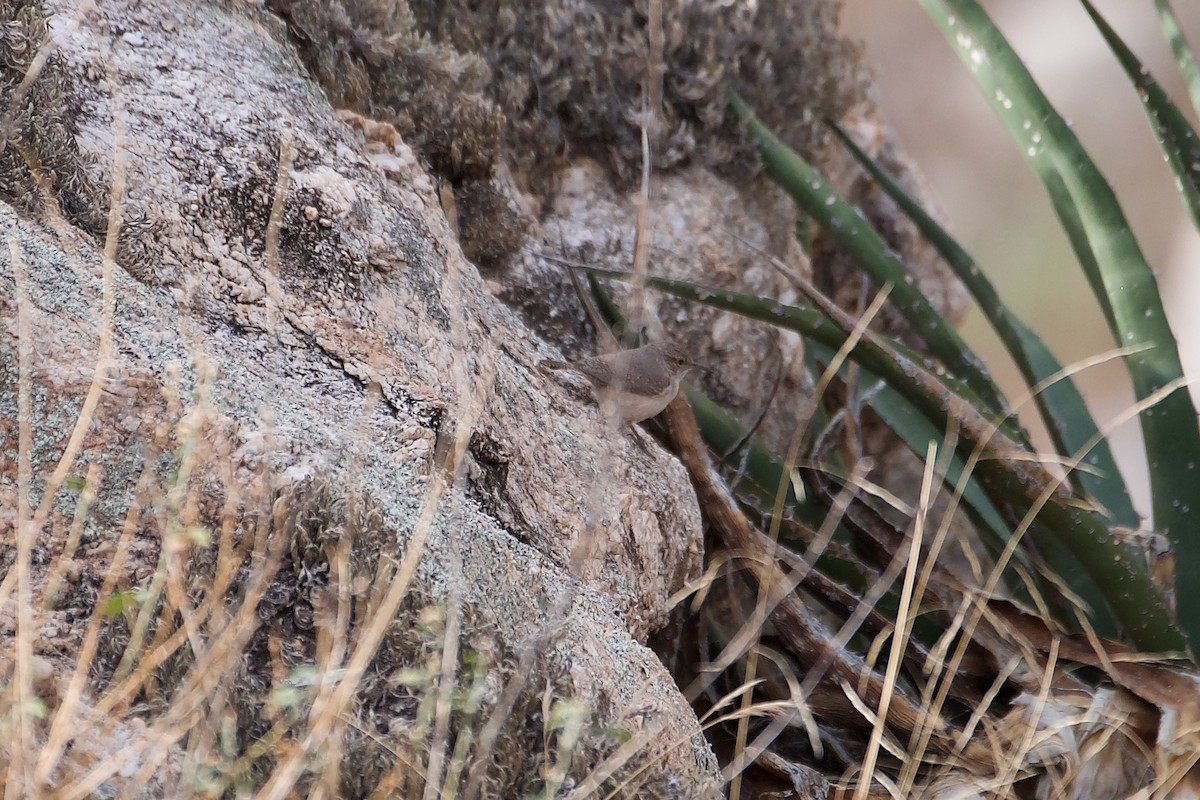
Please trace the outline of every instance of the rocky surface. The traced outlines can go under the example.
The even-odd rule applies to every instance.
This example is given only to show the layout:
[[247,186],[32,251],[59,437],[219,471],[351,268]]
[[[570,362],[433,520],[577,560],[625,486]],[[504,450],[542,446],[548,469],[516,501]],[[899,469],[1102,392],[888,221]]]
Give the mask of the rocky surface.
[[[122,209],[154,224],[153,257],[131,269],[103,269],[97,243],[61,224],[58,233],[0,206],[0,230],[19,256],[1,258],[5,512],[16,518],[18,377],[31,387],[32,492],[36,503],[78,419],[87,421],[72,476],[98,465],[97,495],[73,555],[72,590],[58,602],[56,635],[36,638],[33,649],[54,664],[65,687],[129,508],[156,496],[138,481],[150,452],[169,460],[189,437],[206,444],[225,481],[211,477],[196,497],[225,498],[266,470],[275,476],[271,491],[294,501],[314,479],[346,496],[369,498],[377,512],[377,557],[399,561],[423,523],[419,583],[437,603],[462,603],[509,659],[537,646],[569,695],[597,709],[599,725],[652,730],[677,746],[665,749],[644,782],[683,780],[696,797],[711,791],[715,763],[686,702],[657,658],[639,642],[666,618],[668,598],[700,569],[699,513],[681,467],[658,447],[643,451],[626,433],[609,431],[598,413],[533,368],[553,352],[489,293],[454,241],[432,182],[407,146],[376,127],[347,125],[308,79],[275,18],[203,4],[114,3],[83,13],[73,31],[65,12],[51,21],[60,49],[81,88],[80,145],[128,187]],[[74,495],[65,487],[34,547],[34,596],[69,542]],[[116,571],[122,588],[148,587],[160,562],[164,532],[145,522]],[[109,782],[136,774],[138,745],[111,761]],[[93,408],[84,409],[109,324],[113,337]],[[422,506],[446,463],[454,481],[425,519]],[[219,538],[222,518],[219,503],[195,517]],[[86,694],[111,689],[101,659]],[[3,635],[13,637],[17,618],[9,595]],[[373,669],[399,669],[380,652]],[[150,481],[167,496],[173,487],[161,476]],[[18,346],[30,348],[30,359],[19,369]],[[109,319],[103,305],[108,290],[116,299]],[[69,756],[53,775],[73,775]]]

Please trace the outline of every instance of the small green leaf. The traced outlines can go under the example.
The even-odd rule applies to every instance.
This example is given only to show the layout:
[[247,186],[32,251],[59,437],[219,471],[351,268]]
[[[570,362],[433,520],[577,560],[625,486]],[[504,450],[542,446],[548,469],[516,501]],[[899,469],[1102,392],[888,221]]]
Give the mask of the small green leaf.
[[176,530],[176,534],[181,540],[201,548],[208,547],[211,543],[211,533],[207,527],[203,525],[189,525]]
[[631,741],[633,737],[632,731],[628,727],[608,726],[599,728],[598,733],[612,738],[619,742],[624,743]]
[[137,604],[132,591],[127,590],[113,592],[109,597],[104,605],[104,615],[108,618],[113,618],[124,613],[125,609]]
[[48,714],[48,708],[44,700],[39,697],[33,697],[28,700],[25,705],[25,713],[30,716],[37,719],[46,719]]
[[296,709],[306,703],[311,693],[310,689],[296,686],[282,685],[274,688],[270,695],[271,702],[280,709]]
[[559,699],[553,704],[547,724],[547,730],[557,730],[567,728],[577,728],[587,719],[589,711],[587,704],[578,700],[567,700]]

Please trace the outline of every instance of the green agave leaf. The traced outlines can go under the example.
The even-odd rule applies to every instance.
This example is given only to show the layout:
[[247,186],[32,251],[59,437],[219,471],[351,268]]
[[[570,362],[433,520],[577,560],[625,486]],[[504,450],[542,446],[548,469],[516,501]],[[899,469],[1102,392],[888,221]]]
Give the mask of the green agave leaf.
[[602,316],[611,326],[620,327],[625,326],[625,318],[621,311],[608,292],[604,290],[594,275],[588,274],[587,277],[592,295],[596,301],[598,310]]
[[[1027,386],[1031,388],[1062,372],[1062,366],[1038,336],[1003,303],[995,289],[965,249],[905,191],[902,186],[837,126],[832,126],[835,133],[856,159],[879,183],[884,190],[913,221],[960,278],[994,329],[1017,366]],[[1065,455],[1073,454],[1097,436],[1097,426],[1073,381],[1064,377],[1036,394],[1034,399],[1058,452]],[[1141,523],[1107,441],[1100,440],[1087,459],[1090,470],[1073,470],[1068,477],[1076,491],[1093,498],[1110,513],[1114,523],[1135,528]]]
[[[1026,68],[975,0],[921,0],[923,6],[959,55],[1051,193],[1051,197],[1118,341],[1125,346],[1151,346],[1125,359],[1138,399],[1146,399],[1183,375],[1175,342],[1167,323],[1155,281],[1112,190],[1068,126],[1047,101]],[[1181,625],[1192,639],[1200,642],[1200,533],[1197,529],[1200,511],[1190,508],[1200,495],[1200,432],[1189,392],[1181,388],[1140,416],[1150,469],[1155,527],[1170,538],[1175,549],[1178,612]],[[1131,640],[1139,647],[1161,648],[1160,642],[1130,629]],[[1059,185],[1044,178],[1053,173]]]
[[[858,381],[860,389],[864,394],[870,393],[869,404],[917,455],[924,457],[930,441],[936,442],[940,445],[945,438],[944,431],[937,429],[916,409],[895,391],[869,372],[862,372]],[[993,542],[998,542],[1002,547],[1011,532],[1009,526],[976,484],[968,483],[963,494],[964,500],[978,506],[981,518],[986,522],[987,534],[994,534]],[[950,486],[956,486],[961,478],[964,470],[963,462],[955,455],[949,461],[945,481]],[[832,349],[818,343],[810,343],[822,364],[828,364],[835,354]]]
[[1091,17],[1136,89],[1153,132],[1176,179],[1177,186],[1194,226],[1200,229],[1200,138],[1166,93],[1088,0],[1081,0],[1085,9]]
[[878,284],[890,283],[894,286],[890,299],[935,356],[953,373],[960,376],[991,410],[1010,418],[1003,398],[981,362],[965,344],[954,329],[929,303],[916,286],[912,276],[900,259],[863,217],[859,210],[839,197],[819,173],[801,157],[777,139],[753,114],[749,108],[736,94],[729,93],[730,106],[754,139],[768,175],[790,194],[800,207],[832,234]]
[[[809,502],[809,495],[799,498],[781,460],[755,438],[745,444],[747,449],[745,467],[746,478],[755,485],[757,498],[767,508],[773,503],[777,492],[781,486],[786,487],[785,504],[796,509],[798,518],[808,525],[819,527],[824,519],[825,509]],[[719,453],[726,452],[736,444],[745,433],[742,425],[704,393],[695,389],[688,389],[687,396],[707,444]]]
[[[1099,629],[1117,631],[1117,622],[1109,612],[1106,595],[1070,550],[1062,545],[1053,531],[1038,518],[1032,522],[1029,534],[1044,562],[1090,608],[1092,624]],[[874,394],[870,403],[872,408],[916,455],[924,457],[930,442],[941,443],[945,440],[943,432],[936,428],[908,402],[891,388],[886,386]],[[964,485],[962,500],[967,514],[981,534],[983,543],[993,558],[998,558],[1012,536],[1012,526],[1006,521],[973,475]],[[1043,597],[1056,613],[1057,619],[1071,630],[1078,623],[1070,611],[1070,603],[1062,598],[1057,587],[1045,579],[1029,560],[1023,549],[1018,548],[1012,557],[1024,567],[1026,573],[1033,576]],[[961,457],[954,453],[947,462],[946,482],[949,487],[957,487],[966,468]],[[1010,589],[1023,599],[1029,600],[1029,593],[1023,582],[1006,568],[1004,576]],[[830,351],[813,342],[813,348],[828,356]],[[863,381],[878,381],[874,376],[864,373]]]
[[[937,429],[947,430],[952,413],[960,431],[959,452],[966,457],[978,446],[987,454],[977,465],[976,476],[994,504],[1006,514],[1010,522],[1021,517],[1044,492],[1050,497],[1037,512],[1037,519],[1071,552],[1096,585],[1106,590],[1095,602],[1095,628],[1103,634],[1116,635],[1116,628],[1108,622],[1111,613],[1133,642],[1144,649],[1179,650],[1183,641],[1172,625],[1167,604],[1150,581],[1144,560],[1112,537],[1106,526],[1090,508],[1081,508],[1069,498],[1048,489],[1050,478],[1037,465],[1013,456],[1021,448],[977,410],[984,407],[963,382],[951,376],[934,375],[934,366],[910,349],[867,331],[849,357],[882,379],[924,415]],[[702,287],[683,281],[649,277],[644,285],[670,294],[794,330],[832,349],[840,347],[855,322],[830,303],[820,307],[783,304],[773,299]],[[624,280],[632,279],[631,273],[585,268],[591,274]]]
[[[870,397],[868,404],[905,443],[913,453],[924,459],[930,442],[942,444],[945,438],[944,432],[937,429],[916,409],[895,391],[868,372],[860,370],[858,382],[861,393]],[[1011,528],[976,481],[969,479],[963,484],[962,501],[970,517],[982,535],[985,544],[993,557],[998,556],[1011,536]],[[945,485],[951,490],[959,485],[966,468],[960,456],[952,453],[946,462]],[[815,342],[810,342],[810,349],[816,352],[820,362],[829,364],[835,352]],[[1085,578],[1093,591],[1098,591],[1075,561],[1068,565],[1071,576]],[[1019,591],[1021,587],[1019,581],[1010,579],[1008,588]],[[1016,555],[1018,560],[1025,561],[1024,554],[1019,550]],[[1025,563],[1029,573],[1036,573],[1031,564]]]
[[[835,540],[828,543],[816,563],[817,580],[830,579],[845,587],[857,598],[862,598],[879,578],[878,572],[868,567],[850,551],[841,545],[835,533]],[[715,450],[723,453],[745,434],[741,424],[700,390],[686,389],[687,397],[706,443]],[[755,494],[769,505],[773,505],[776,487],[783,481],[792,486],[781,462],[760,442],[752,438],[748,443],[749,455],[746,470],[748,476],[755,485]],[[788,501],[798,518],[812,529],[820,529],[829,510],[808,491],[803,501],[795,502],[795,495],[789,491]],[[893,584],[876,603],[876,610],[893,620],[898,604],[897,587]],[[923,621],[913,632],[926,645],[935,642],[944,629]],[[803,483],[805,470],[795,470],[796,478]],[[781,533],[781,542],[787,538],[786,527]]]
[[[793,484],[782,463],[760,442],[752,438],[747,445],[750,451],[746,474],[755,486],[754,494],[769,507],[774,503],[776,489],[782,484],[788,486],[786,502],[799,520],[813,529],[820,529],[829,511],[816,500],[811,492],[806,491],[804,498],[797,498],[792,488]],[[687,388],[686,395],[706,443],[717,452],[724,452],[743,436],[744,430],[739,422],[701,391]],[[873,578],[866,573],[858,562],[841,556],[838,549],[830,547],[818,559],[816,567],[826,575],[859,592],[865,591]]]
[[1200,115],[1200,68],[1193,52],[1186,41],[1176,17],[1167,0],[1154,0],[1154,4],[1159,14],[1161,27],[1171,47],[1180,71],[1186,82],[1193,107]]

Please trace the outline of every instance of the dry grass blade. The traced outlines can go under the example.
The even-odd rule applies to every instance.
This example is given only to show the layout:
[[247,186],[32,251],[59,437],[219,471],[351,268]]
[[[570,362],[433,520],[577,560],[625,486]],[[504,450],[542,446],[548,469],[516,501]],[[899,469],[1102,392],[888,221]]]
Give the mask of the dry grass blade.
[[[891,287],[884,286],[864,313],[859,317],[846,339],[824,371],[793,433],[785,459],[785,474],[791,475],[798,461],[801,447],[821,400],[872,321],[884,306]],[[757,595],[753,617],[743,627],[741,637],[748,641],[744,646],[736,640],[725,648],[726,658],[747,652],[744,681],[754,682],[758,668],[756,650],[749,642],[757,642],[766,618],[778,604],[790,596],[798,580],[793,577],[792,582],[757,579]],[[735,746],[739,761],[726,767],[725,774],[733,776],[729,791],[734,796],[740,794],[740,771],[754,759],[757,748],[747,748],[747,738],[749,719],[748,714],[738,722]],[[779,521],[783,519],[783,505],[788,487],[782,483],[776,488],[770,538],[777,541]],[[837,518],[829,517],[824,533],[810,549],[810,555],[814,562],[832,534]],[[743,697],[743,710],[747,710],[752,703],[752,693]],[[830,654],[840,647],[826,646],[825,651]],[[775,561],[767,560],[770,570],[775,570]]]
[[256,527],[251,561],[256,565],[245,589],[243,600],[236,614],[224,620],[218,630],[212,631],[209,646],[197,660],[168,706],[144,735],[70,785],[61,788],[57,796],[65,800],[80,800],[91,795],[108,778],[131,763],[141,762],[137,777],[141,784],[148,782],[170,755],[173,745],[192,731],[212,698],[219,697],[220,688],[239,667],[247,643],[255,631],[258,605],[275,575],[287,546],[287,536],[272,535],[272,531],[284,529],[288,505],[285,501],[277,501]]
[[[898,531],[818,470],[810,470],[809,484],[881,560],[904,550],[908,557],[891,560],[906,571],[901,613],[893,629],[873,608],[863,609],[812,571],[813,557],[796,555],[753,527],[724,486],[700,444],[689,409],[679,401],[667,411],[672,442],[693,479],[703,511],[727,552],[712,559],[696,599],[705,596],[727,567],[738,564],[762,593],[749,624],[761,626],[767,618],[774,635],[787,646],[785,658],[755,643],[742,631],[730,637],[724,653],[702,671],[705,687],[742,652],[771,660],[774,675],[792,675],[792,659],[810,676],[797,692],[769,674],[746,682],[711,707],[710,713],[738,702],[741,710],[710,719],[710,725],[760,723],[754,740],[737,740],[725,772],[727,781],[753,763],[786,781],[789,772],[777,738],[803,717],[816,723],[818,740],[833,743],[853,729],[858,743],[844,737],[836,747],[847,753],[867,743],[862,773],[830,788],[843,797],[1007,797],[1024,781],[1035,780],[1043,797],[1125,797],[1146,783],[1146,763],[1158,762],[1156,792],[1186,780],[1200,728],[1200,712],[1190,706],[1199,680],[1167,665],[1135,663],[1130,652],[1098,638],[1087,626],[1078,636],[1064,636],[1054,625],[996,594],[997,574],[1019,545],[1021,531],[990,572],[977,563],[974,570],[982,589],[963,582],[938,562],[949,524],[944,518],[930,547],[922,548],[920,532],[939,470],[930,452],[912,534]],[[800,585],[814,589],[828,608],[851,620],[836,638],[824,633],[794,591]],[[861,628],[873,630],[877,649],[891,636],[891,651],[882,673],[847,649],[848,637]],[[936,650],[928,650],[910,636],[916,608],[944,616],[947,625]],[[1073,674],[1080,664],[1099,667],[1119,686],[1149,686],[1139,699],[1127,690],[1098,687]],[[919,686],[918,673],[928,676],[920,701],[910,696],[899,672],[903,664]],[[1042,487],[1041,503],[1055,496],[1060,478]],[[1160,718],[1167,725],[1156,749],[1153,734]],[[845,692],[842,705],[832,702],[829,685]],[[753,703],[755,691],[775,697],[771,702]],[[965,714],[966,727],[951,726],[946,720]],[[820,534],[800,535],[824,549]]]
[[30,519],[29,494],[31,487],[32,432],[31,366],[32,356],[32,328],[24,265],[18,243],[10,239],[9,246],[16,286],[19,344],[18,353],[18,510],[16,523],[17,557],[12,573],[16,575],[17,595],[17,619],[15,665],[15,706],[12,710],[16,729],[6,783],[6,796],[26,789],[34,785],[28,760],[33,754],[33,678],[31,674],[33,650],[32,597],[29,573],[33,541],[38,531]]
[[[124,143],[125,137],[123,113],[114,75],[109,74],[110,83],[113,88],[113,131],[115,146],[106,234],[102,260],[102,303],[99,316],[100,320],[99,341],[95,370],[68,442],[53,472],[46,481],[38,509],[22,528],[21,540],[37,534],[45,523],[62,483],[73,468],[103,389],[112,348],[115,295],[113,275],[121,223],[121,205],[125,189]],[[72,716],[70,711],[82,688],[87,660],[81,657],[66,698],[51,727],[48,744],[38,756],[36,769],[28,786],[40,786],[46,783],[66,743]],[[31,408],[23,408],[21,415],[21,429],[26,436],[32,421]],[[99,620],[94,617],[86,639],[94,650]],[[20,337],[22,350],[32,346],[32,329],[24,329]],[[111,569],[101,594],[110,593],[115,585],[115,570]],[[26,613],[31,599],[26,593],[18,592],[21,613]],[[20,266],[19,247],[10,240],[14,269]],[[18,300],[19,309],[26,320],[32,310],[27,297],[23,303]],[[7,600],[7,578],[0,588],[0,606]],[[27,502],[29,488],[28,484],[20,491],[21,503]],[[19,580],[22,572],[19,566],[15,572]],[[24,381],[29,379],[28,372],[23,370]],[[18,278],[19,288],[24,283]],[[118,562],[115,554],[113,567]]]
[[884,688],[877,710],[877,718],[873,727],[863,766],[863,774],[867,779],[861,781],[854,800],[863,800],[870,784],[869,777],[873,774],[887,719],[889,706],[895,690],[897,675],[911,630],[911,620],[914,609],[914,593],[925,522],[930,502],[936,448],[932,443],[926,458],[926,465],[914,528],[910,543],[900,605],[892,637],[892,648],[886,670]]

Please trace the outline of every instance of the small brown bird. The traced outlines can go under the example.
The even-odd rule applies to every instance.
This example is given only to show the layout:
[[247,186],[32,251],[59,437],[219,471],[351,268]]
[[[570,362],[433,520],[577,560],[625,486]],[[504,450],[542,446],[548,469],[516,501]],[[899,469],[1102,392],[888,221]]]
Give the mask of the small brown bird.
[[695,364],[682,346],[674,342],[657,342],[637,348],[586,358],[571,363],[549,360],[540,362],[539,367],[546,369],[569,369],[579,372],[590,381],[602,411],[607,415],[616,415],[623,422],[632,424],[646,420],[660,413],[677,395],[682,378]]

